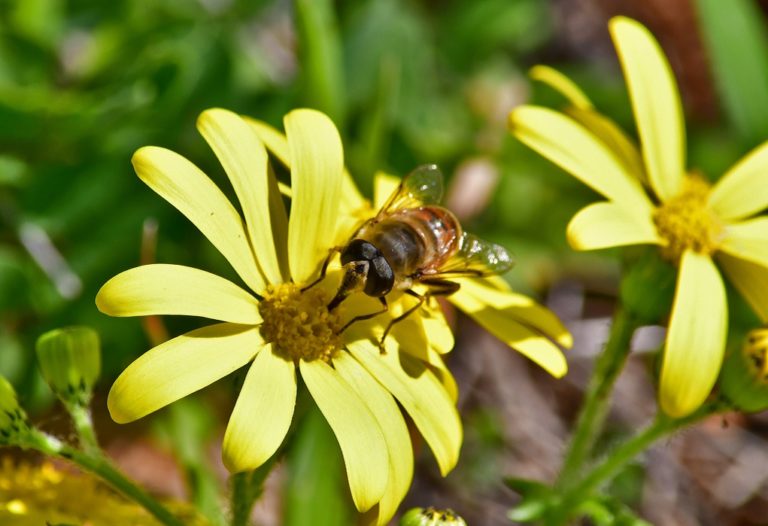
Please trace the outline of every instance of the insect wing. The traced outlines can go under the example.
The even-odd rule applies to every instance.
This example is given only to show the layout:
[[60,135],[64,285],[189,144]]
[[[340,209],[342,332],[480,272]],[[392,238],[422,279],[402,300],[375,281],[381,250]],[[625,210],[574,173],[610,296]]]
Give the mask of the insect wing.
[[439,274],[447,277],[472,276],[481,277],[502,274],[511,269],[515,264],[514,256],[502,246],[494,243],[483,240],[472,234],[464,232],[461,238],[459,250],[439,269]]
[[396,190],[390,197],[380,211],[379,216],[398,209],[413,208],[423,205],[436,204],[440,202],[443,192],[443,175],[437,166],[433,164],[419,166],[404,177]]

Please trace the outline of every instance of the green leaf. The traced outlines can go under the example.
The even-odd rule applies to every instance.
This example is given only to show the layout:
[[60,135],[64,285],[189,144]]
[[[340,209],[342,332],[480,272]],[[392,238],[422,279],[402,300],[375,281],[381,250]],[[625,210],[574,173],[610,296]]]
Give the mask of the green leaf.
[[762,15],[753,0],[697,0],[696,4],[703,38],[711,60],[713,72],[729,118],[744,138],[752,144],[756,144],[768,135],[768,41]]

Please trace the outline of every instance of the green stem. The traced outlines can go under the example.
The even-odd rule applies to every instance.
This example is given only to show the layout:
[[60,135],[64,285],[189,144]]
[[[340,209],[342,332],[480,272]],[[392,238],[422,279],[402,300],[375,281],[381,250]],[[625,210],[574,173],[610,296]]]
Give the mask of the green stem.
[[249,477],[250,473],[246,472],[232,474],[231,483],[232,487],[231,492],[232,522],[232,526],[247,526],[253,504],[249,498]]
[[613,478],[623,468],[639,454],[658,440],[719,411],[723,407],[716,402],[701,407],[698,411],[679,419],[672,419],[661,414],[651,424],[634,436],[614,449],[599,463],[590,470],[588,474],[563,494],[561,503],[555,512],[554,517],[548,524],[561,524],[565,522],[572,510],[593,493],[600,485]]
[[64,404],[72,419],[81,447],[85,452],[93,455],[100,454],[100,450],[93,423],[91,412],[88,406],[77,403],[69,404]]
[[231,478],[232,489],[231,494],[232,520],[232,526],[247,526],[254,504],[263,492],[264,483],[278,457],[279,451],[260,467],[251,472],[235,473]]
[[183,522],[175,517],[171,512],[113,466],[109,460],[100,453],[92,453],[81,451],[35,429],[31,429],[24,445],[37,450],[45,454],[62,458],[69,460],[85,471],[92,473],[101,478],[126,497],[140,505],[161,522],[167,526],[184,526]]
[[619,306],[614,316],[609,338],[603,351],[597,358],[593,374],[586,391],[580,414],[577,420],[575,431],[568,448],[558,482],[558,487],[567,488],[579,473],[588,457],[601,430],[608,411],[609,396],[613,386],[624,365],[630,349],[631,339],[639,323]]

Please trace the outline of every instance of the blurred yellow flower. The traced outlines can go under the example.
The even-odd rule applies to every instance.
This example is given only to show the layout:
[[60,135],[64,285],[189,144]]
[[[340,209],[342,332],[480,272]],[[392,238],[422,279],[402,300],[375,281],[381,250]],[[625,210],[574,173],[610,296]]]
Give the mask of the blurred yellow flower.
[[[0,463],[0,524],[7,526],[37,526],[47,524],[87,524],[93,526],[132,526],[139,525],[152,526],[161,524],[138,505],[126,501],[89,474],[77,474],[61,470],[49,462],[38,465],[15,462],[6,456]],[[189,526],[206,524],[190,509],[171,506]]]
[[[338,288],[341,274],[338,265],[332,265],[326,279],[310,289],[302,290],[317,277],[331,247],[344,244],[373,209],[360,195],[344,167],[342,146],[337,129],[324,114],[311,110],[296,110],[285,116],[285,135],[264,123],[217,108],[201,114],[197,127],[216,154],[236,192],[245,220],[206,175],[179,154],[153,146],[138,150],[132,160],[139,177],[192,221],[228,260],[250,291],[214,274],[186,266],[155,264],[130,269],[109,280],[98,293],[96,301],[100,311],[114,316],[181,315],[199,316],[224,322],[194,330],[155,347],[136,360],[121,374],[110,391],[108,406],[116,422],[133,421],[206,386],[252,361],[226,430],[223,447],[224,462],[232,473],[257,468],[276,452],[289,429],[296,401],[297,371],[340,443],[354,502],[361,512],[372,508],[373,521],[384,525],[394,514],[411,483],[413,471],[412,443],[398,402],[430,445],[443,475],[456,465],[463,432],[455,404],[457,388],[440,355],[453,347],[453,337],[436,302],[421,309],[393,327],[382,354],[377,344],[388,322],[409,308],[412,297],[388,297],[389,311],[340,331],[352,317],[381,310],[378,300],[357,293],[331,312],[326,307]],[[544,335],[569,346],[571,338],[553,314],[524,297],[479,281],[456,294],[454,301],[557,376],[565,373],[565,363],[559,348]],[[291,187],[279,187],[269,163],[267,150],[290,171]],[[392,178],[378,176],[376,202],[383,202],[391,190]],[[291,197],[290,216],[286,213],[281,191]],[[512,314],[520,321],[503,324],[499,317]]]
[[621,16],[610,21],[610,29],[626,77],[642,149],[638,147],[609,119],[596,112],[588,98],[568,79],[550,68],[538,67],[532,70],[533,77],[554,87],[570,100],[569,116],[543,107],[521,106],[510,114],[509,123],[513,135],[607,198],[609,200],[587,206],[573,217],[567,229],[568,240],[577,251],[640,244],[658,244],[662,255],[679,267],[676,293],[672,308],[662,367],[659,394],[661,407],[670,416],[681,417],[694,411],[707,397],[720,371],[726,339],[728,314],[724,283],[715,261],[760,316],[768,320],[768,217],[755,215],[768,207],[768,145],[761,145],[733,167],[712,187],[700,174],[686,169],[685,130],[679,94],[671,69],[656,40],[643,25]]

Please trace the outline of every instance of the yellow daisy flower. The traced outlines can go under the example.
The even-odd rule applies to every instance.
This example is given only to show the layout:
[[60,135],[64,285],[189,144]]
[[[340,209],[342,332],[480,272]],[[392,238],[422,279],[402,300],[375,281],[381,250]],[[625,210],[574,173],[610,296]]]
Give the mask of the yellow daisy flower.
[[[162,524],[135,503],[128,502],[91,475],[64,471],[47,461],[40,465],[17,462],[5,456],[0,462],[0,524],[7,526],[37,526],[45,524],[86,524],[94,526],[158,526]],[[178,503],[170,503],[173,510],[190,526],[207,524],[189,506]]]
[[[339,285],[338,265],[315,287],[301,290],[316,279],[330,248],[346,241],[371,210],[344,169],[342,146],[337,129],[326,116],[314,110],[296,110],[285,116],[285,135],[263,123],[220,109],[206,110],[198,119],[198,129],[217,155],[238,196],[245,220],[206,175],[179,154],[157,147],[142,147],[132,158],[138,176],[192,221],[231,264],[250,291],[209,272],[177,265],[155,264],[133,268],[114,277],[101,288],[95,301],[101,311],[114,316],[189,315],[221,321],[167,341],[142,355],[122,373],[111,389],[107,403],[113,418],[120,423],[136,420],[251,363],[225,433],[223,459],[230,472],[256,469],[276,452],[288,431],[296,402],[297,372],[333,430],[341,446],[353,499],[360,512],[374,508],[372,521],[382,524],[391,518],[411,483],[414,459],[408,431],[398,403],[410,417],[433,451],[443,475],[456,465],[463,432],[455,406],[456,385],[440,356],[451,348],[454,340],[439,309],[427,306],[394,327],[382,355],[377,343],[389,320],[408,309],[407,298],[389,298],[389,312],[340,330],[351,317],[380,310],[378,301],[357,293],[331,312],[326,307]],[[536,352],[540,333],[565,332],[554,317],[541,307],[525,305],[521,297],[510,295],[487,309],[520,311],[521,323],[531,340],[520,343],[529,352]],[[291,187],[281,189],[292,198],[289,217],[269,162],[267,149],[290,170]],[[543,359],[555,373],[563,374],[565,366],[542,350]],[[487,303],[466,304],[480,312]]]
[[768,206],[768,147],[761,145],[733,167],[713,187],[695,171],[686,170],[685,129],[679,93],[671,69],[656,40],[643,25],[621,16],[610,21],[610,30],[626,77],[642,149],[638,148],[612,121],[596,112],[588,98],[569,79],[546,67],[533,68],[532,75],[556,88],[570,100],[569,116],[543,107],[523,106],[512,111],[509,122],[513,135],[607,198],[609,200],[587,206],[575,215],[566,229],[569,242],[577,251],[640,244],[657,244],[663,257],[678,265],[679,271],[664,352],[659,393],[661,408],[668,414],[678,418],[694,411],[707,397],[717,377],[724,355],[728,315],[725,288],[717,263],[748,302],[766,320],[768,314],[768,217],[755,215]]

